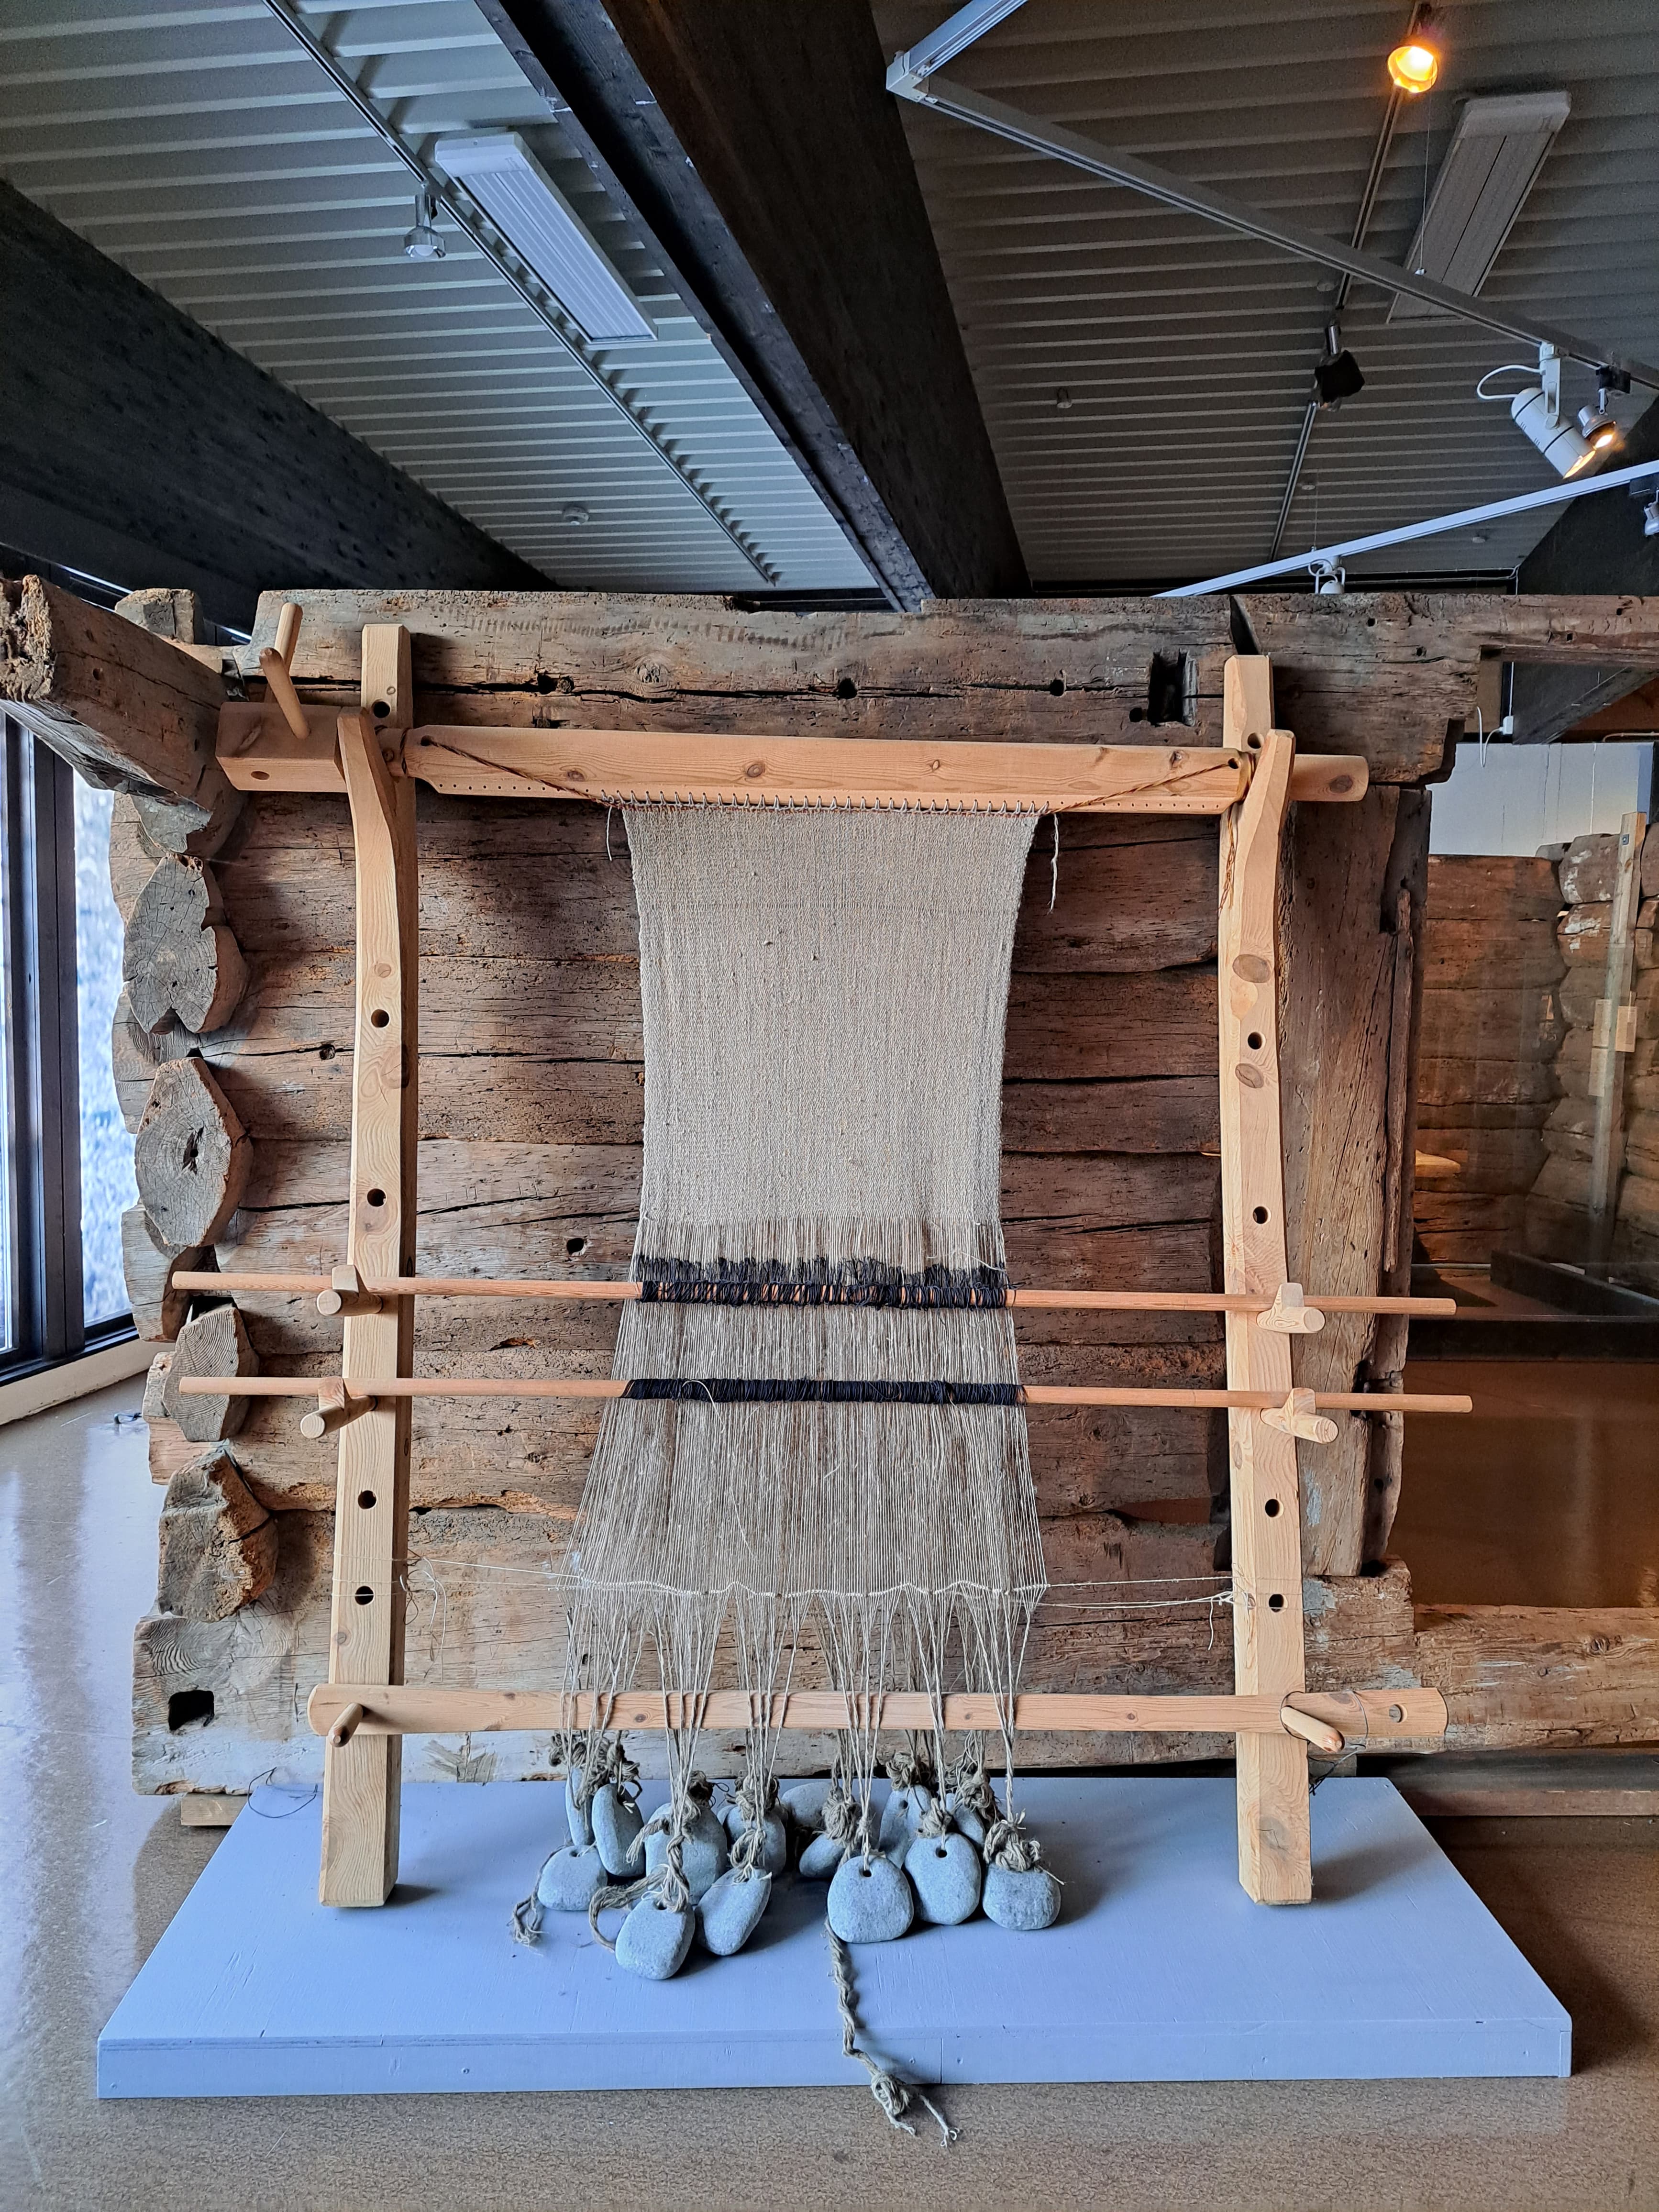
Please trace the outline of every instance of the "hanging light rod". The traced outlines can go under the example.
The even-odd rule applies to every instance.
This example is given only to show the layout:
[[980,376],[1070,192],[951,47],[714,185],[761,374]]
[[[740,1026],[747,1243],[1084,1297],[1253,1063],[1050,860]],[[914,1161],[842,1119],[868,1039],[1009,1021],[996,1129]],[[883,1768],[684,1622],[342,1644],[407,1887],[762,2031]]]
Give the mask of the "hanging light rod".
[[1416,274],[1358,246],[1301,228],[1240,201],[936,76],[935,54],[956,54],[1014,10],[996,0],[959,10],[931,39],[896,56],[887,72],[887,88],[901,97],[981,128],[1029,152],[1048,155],[1093,176],[1398,295],[1405,295],[1524,343],[1553,345],[1559,353],[1593,368],[1611,366],[1643,385],[1659,392],[1659,368],[1613,354],[1594,342]]
[[1158,599],[1181,599],[1218,592],[1366,553],[1449,532],[1635,483],[1654,484],[1659,478],[1659,463],[1650,460],[1589,478],[1564,482],[1540,490],[1317,549],[1152,595]]
[[[289,0],[263,0],[270,14],[307,53],[416,180],[431,205],[443,210],[562,347],[594,386],[674,475],[738,553],[769,586],[779,583],[779,574],[757,553],[676,455],[665,447],[640,410],[611,380],[590,353],[579,328],[504,232],[474,211],[471,202],[411,149],[349,69],[317,35]],[[442,258],[441,245],[437,252],[414,258]]]

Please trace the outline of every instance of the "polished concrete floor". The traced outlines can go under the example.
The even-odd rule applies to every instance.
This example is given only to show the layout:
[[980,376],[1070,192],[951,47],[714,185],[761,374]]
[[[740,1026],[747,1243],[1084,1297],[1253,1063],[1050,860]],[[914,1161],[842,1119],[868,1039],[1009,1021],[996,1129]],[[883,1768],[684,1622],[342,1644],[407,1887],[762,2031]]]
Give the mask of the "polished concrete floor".
[[182,1830],[174,1806],[131,1793],[126,1730],[131,1627],[154,1591],[155,1492],[146,1481],[136,1384],[0,1432],[0,2208],[67,2212],[538,2212],[538,2208],[696,2207],[701,2212],[906,2205],[919,2212],[1024,2212],[1024,2208],[1460,2208],[1460,2212],[1595,2212],[1659,2206],[1659,1855],[1650,1821],[1449,1823],[1439,1833],[1456,1863],[1575,2016],[1577,2071],[1570,2081],[984,2088],[951,2096],[962,2140],[951,2150],[891,2133],[862,2090],[99,2105],[93,2094],[95,2034],[216,1844],[211,1832]]

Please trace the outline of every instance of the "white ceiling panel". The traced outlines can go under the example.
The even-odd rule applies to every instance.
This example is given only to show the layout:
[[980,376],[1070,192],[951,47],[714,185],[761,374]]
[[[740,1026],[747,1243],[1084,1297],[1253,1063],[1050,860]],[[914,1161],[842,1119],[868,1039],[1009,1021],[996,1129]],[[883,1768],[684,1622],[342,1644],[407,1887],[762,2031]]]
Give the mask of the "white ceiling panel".
[[667,284],[470,0],[409,0],[301,13],[412,151],[427,159],[439,137],[502,127],[520,131],[632,290],[659,340],[587,349],[608,398],[537,313],[441,211],[442,261],[414,262],[402,250],[414,216],[416,182],[397,155],[261,0],[238,5],[125,5],[121,0],[11,0],[0,23],[0,170],[17,188],[524,558],[568,586],[662,590],[847,589],[870,584],[864,564],[696,321]]

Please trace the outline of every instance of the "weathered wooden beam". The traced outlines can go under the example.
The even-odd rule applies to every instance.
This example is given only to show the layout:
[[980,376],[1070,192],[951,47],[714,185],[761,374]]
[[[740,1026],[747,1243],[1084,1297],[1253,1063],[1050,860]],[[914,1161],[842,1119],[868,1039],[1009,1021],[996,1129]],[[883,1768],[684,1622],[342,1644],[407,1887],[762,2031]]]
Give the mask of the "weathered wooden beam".
[[234,1012],[247,983],[247,968],[234,933],[224,921],[216,881],[205,863],[169,855],[157,866],[128,917],[123,957],[123,975],[131,1016],[151,1034],[173,1021],[198,1036],[222,1029]]
[[29,575],[0,584],[0,702],[94,784],[160,799],[188,799],[215,769],[217,716],[228,696],[223,678],[173,641]]
[[866,0],[787,0],[756,10],[700,1],[601,7],[597,0],[483,0],[483,11],[532,84],[559,105],[560,118],[612,200],[632,214],[651,256],[688,302],[896,605],[1024,590],[1025,571],[929,225]]
[[241,622],[257,589],[272,575],[343,585],[385,580],[520,589],[543,580],[531,567],[9,185],[0,189],[0,483],[74,517],[88,517],[192,578],[209,571],[238,602],[218,618]]
[[1416,1609],[1417,1679],[1442,1691],[1448,1702],[1447,1748],[1505,1748],[1659,1742],[1659,1614],[1639,1608],[1574,1609],[1486,1606],[1443,1606]]
[[200,1453],[175,1474],[169,1484],[161,1517],[157,1605],[160,1611],[205,1625],[223,1620],[259,1599],[273,1582],[279,1552],[276,1518],[250,1494],[230,1454],[219,1449]]
[[[1235,644],[1228,601],[1022,600],[938,604],[913,617],[867,610],[805,615],[743,610],[723,599],[586,595],[298,592],[265,593],[243,670],[252,677],[286,597],[306,609],[294,680],[340,705],[356,694],[357,636],[364,622],[400,621],[411,631],[417,721],[854,737],[988,738],[1101,744],[1220,743],[1223,667]],[[1304,750],[1361,753],[1375,782],[1417,782],[1444,766],[1449,742],[1473,727],[1483,653],[1587,659],[1659,651],[1659,601],[1352,593],[1333,599],[1267,594],[1245,603],[1258,646],[1273,659],[1277,716]],[[1173,707],[1188,722],[1161,721]]]

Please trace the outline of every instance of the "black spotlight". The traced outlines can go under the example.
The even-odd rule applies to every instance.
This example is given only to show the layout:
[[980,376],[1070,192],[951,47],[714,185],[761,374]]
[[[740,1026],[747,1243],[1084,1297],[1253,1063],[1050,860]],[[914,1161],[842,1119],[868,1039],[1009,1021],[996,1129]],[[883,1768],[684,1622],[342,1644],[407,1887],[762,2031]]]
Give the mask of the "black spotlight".
[[1364,378],[1352,353],[1344,348],[1325,357],[1315,367],[1314,380],[1319,408],[1334,407],[1358,393],[1364,388]]
[[1326,327],[1326,356],[1316,364],[1314,374],[1316,405],[1321,408],[1334,407],[1360,392],[1365,381],[1354,356],[1342,346],[1339,325],[1333,319]]

